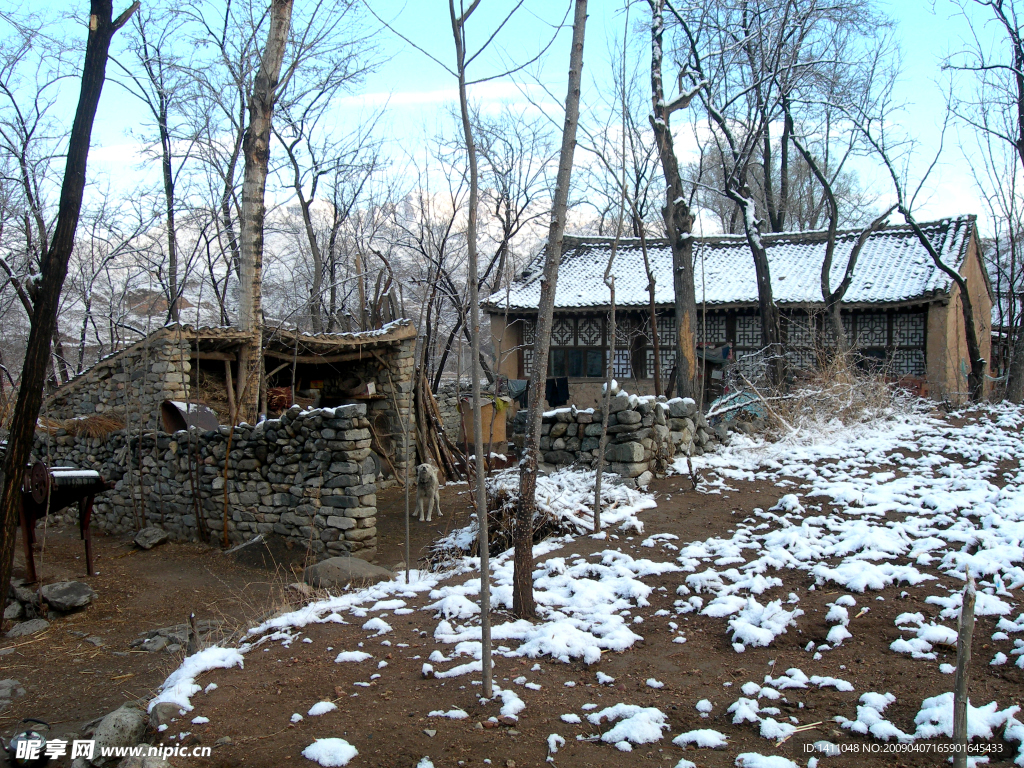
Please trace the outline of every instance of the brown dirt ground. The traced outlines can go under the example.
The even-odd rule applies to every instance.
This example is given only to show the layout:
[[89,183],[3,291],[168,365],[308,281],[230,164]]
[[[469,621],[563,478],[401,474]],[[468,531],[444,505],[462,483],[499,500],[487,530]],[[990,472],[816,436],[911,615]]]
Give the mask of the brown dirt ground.
[[[313,766],[299,753],[315,739],[336,735],[352,742],[361,754],[351,765],[411,768],[427,754],[438,768],[460,765],[545,766],[547,735],[558,732],[567,740],[553,760],[563,766],[675,765],[684,756],[703,768],[731,767],[739,752],[782,755],[806,765],[804,746],[820,738],[882,750],[884,744],[835,729],[834,716],[855,717],[857,699],[866,691],[892,692],[898,698],[884,716],[909,731],[922,699],[951,689],[952,676],[937,673],[938,662],[955,662],[955,651],[940,651],[938,661],[917,661],[887,648],[900,635],[892,620],[906,610],[936,616],[937,607],[923,603],[935,586],[893,588],[857,596],[857,608],[871,611],[850,621],[853,638],[815,663],[803,649],[809,640],[824,641],[826,605],[840,593],[824,589],[809,591],[810,578],[788,571],[785,588],[766,592],[761,602],[796,592],[806,616],[768,648],[750,648],[740,656],[731,649],[723,620],[694,615],[654,617],[656,609],[672,609],[679,573],[646,579],[656,589],[638,631],[645,639],[625,653],[607,653],[597,665],[495,657],[495,677],[502,686],[521,673],[543,686],[539,692],[515,688],[528,705],[515,725],[479,728],[499,707],[479,704],[471,677],[423,680],[419,669],[432,650],[451,651],[431,637],[437,620],[425,612],[386,617],[395,630],[380,640],[368,640],[359,623],[310,625],[302,632],[312,643],[273,644],[247,655],[244,670],[218,670],[202,675],[201,684],[218,683],[218,690],[192,698],[197,709],[182,720],[188,742],[211,745],[228,735],[234,743],[214,749],[212,759],[178,759],[175,765],[248,766]],[[58,620],[45,635],[1,644],[18,646],[12,655],[0,656],[0,677],[17,677],[30,691],[14,708],[14,715],[40,717],[70,731],[127,700],[148,697],[179,660],[166,654],[117,655],[141,630],[177,623],[192,609],[201,617],[227,617],[240,627],[284,606],[280,588],[291,575],[255,567],[204,546],[170,544],[148,553],[133,551],[127,538],[97,537],[99,576],[87,579],[101,596],[87,611]],[[675,532],[682,542],[726,534],[755,507],[769,508],[785,491],[765,482],[731,482],[739,491],[705,496],[690,490],[688,478],[671,477],[654,482],[660,506],[641,515],[648,533]],[[797,734],[778,749],[748,724],[734,727],[724,709],[741,694],[740,685],[793,667],[850,680],[855,692],[812,689],[785,692],[782,717],[794,713],[802,723],[822,722],[818,728]],[[590,702],[606,707],[619,702],[656,706],[668,715],[672,729],[661,742],[624,754],[606,744],[575,740],[595,728],[562,723],[558,717]],[[975,703],[1024,704],[1024,672],[1015,666],[990,667],[984,662],[1007,642],[989,647],[995,621],[983,616],[978,623],[971,691]],[[378,561],[388,567],[403,560],[404,498],[400,487],[381,493],[378,523],[382,539]],[[443,489],[444,516],[429,526],[412,521],[414,560],[430,540],[466,519],[466,484]],[[824,758],[822,766],[937,766],[945,762],[932,753],[878,754]],[[80,545],[70,533],[55,538],[45,571],[47,578],[81,577]],[[639,547],[642,536],[599,542],[582,536],[558,554],[588,553],[616,546],[636,556],[670,561],[672,551]],[[670,743],[675,734],[697,728],[715,728],[730,737],[728,750],[685,750]],[[291,725],[290,714],[305,711],[317,700],[336,700],[339,710]],[[372,662],[334,664],[334,654],[360,644],[375,656]],[[101,635],[107,644],[98,650],[68,635],[70,629]],[[426,718],[428,710],[464,708],[469,719]],[[715,704],[710,718],[701,720],[693,705],[703,697]],[[689,641],[675,645],[667,622],[676,620]],[[369,688],[353,686],[376,672],[374,661],[389,661]],[[596,685],[597,669],[617,678],[613,687]],[[0,716],[0,731],[9,736],[16,719]],[[649,676],[666,683],[659,691],[645,686]],[[208,725],[187,724],[196,714],[210,718]],[[1005,758],[989,765],[1011,766]]]

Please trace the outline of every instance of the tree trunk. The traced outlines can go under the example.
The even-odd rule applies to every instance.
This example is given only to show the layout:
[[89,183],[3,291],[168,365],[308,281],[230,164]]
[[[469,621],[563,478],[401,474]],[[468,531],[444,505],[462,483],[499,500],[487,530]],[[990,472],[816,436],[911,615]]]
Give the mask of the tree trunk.
[[769,384],[775,387],[782,387],[784,383],[784,361],[781,340],[781,330],[779,310],[774,300],[769,263],[754,210],[755,203],[745,186],[741,191],[734,189],[728,189],[726,194],[741,208],[746,238],[753,257],[758,294],[758,303],[761,320],[761,344],[764,352],[768,357],[767,376]]
[[1010,402],[1020,404],[1024,399],[1024,320],[1018,320],[1011,360],[1007,376],[1005,395]]
[[56,223],[50,246],[41,264],[40,279],[35,291],[29,336],[22,371],[22,377],[9,434],[4,467],[4,481],[0,505],[3,527],[0,543],[0,594],[7,595],[12,571],[19,516],[19,498],[21,482],[31,449],[50,357],[50,343],[54,335],[60,298],[75,240],[75,235],[86,183],[87,160],[93,125],[104,82],[110,44],[113,36],[128,20],[140,4],[136,1],[114,21],[112,0],[91,0],[89,30],[81,82],[80,97],[71,131]]
[[168,255],[168,317],[175,322],[179,321],[178,259],[175,226],[175,195],[172,162],[172,149],[166,109],[162,109],[157,118],[162,150],[161,162],[165,197]]
[[698,390],[698,367],[696,353],[696,307],[694,281],[692,228],[693,217],[687,204],[670,126],[670,111],[665,102],[662,74],[664,22],[663,18],[664,0],[649,0],[652,13],[652,47],[651,76],[653,107],[652,123],[666,185],[666,204],[662,211],[668,239],[672,251],[676,318],[677,322],[676,355],[677,363],[676,394],[681,397],[694,397]]
[[532,539],[539,445],[555,294],[561,255],[578,120],[587,9],[587,0],[576,0],[565,115],[559,162],[538,311],[535,348],[529,388],[530,415],[523,458],[520,463],[520,485],[514,532],[515,543],[513,587],[513,613],[516,617],[531,619],[537,615],[533,589],[533,544]]
[[[467,90],[465,26],[469,16],[477,6],[475,2],[461,15],[456,14],[454,0],[449,0],[450,15],[456,50],[461,119],[468,158],[470,187],[468,205],[467,237],[469,294],[469,326],[473,363],[471,367],[473,442],[475,457],[475,484],[476,510],[479,528],[479,547],[481,582],[480,593],[481,624],[482,694],[486,699],[492,696],[492,671],[490,621],[490,588],[488,506],[486,486],[486,458],[483,438],[482,401],[478,363],[481,357],[480,328],[480,313],[478,284],[479,276],[477,246],[478,173],[476,144],[473,136]],[[425,369],[419,385],[425,389]]]
[[277,87],[290,28],[293,0],[273,0],[270,9],[270,25],[266,44],[248,108],[249,122],[243,139],[244,173],[242,204],[240,255],[240,293],[238,326],[250,336],[241,349],[236,405],[240,419],[254,421],[259,411],[260,375],[262,351],[262,275],[265,211],[265,192],[270,153],[270,142],[273,112],[278,95]]

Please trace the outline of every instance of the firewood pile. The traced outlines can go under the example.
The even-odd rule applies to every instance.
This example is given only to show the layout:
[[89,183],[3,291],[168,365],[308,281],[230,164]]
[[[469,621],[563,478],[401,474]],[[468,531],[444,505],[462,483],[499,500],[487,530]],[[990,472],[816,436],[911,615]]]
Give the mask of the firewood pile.
[[416,431],[416,449],[421,463],[431,463],[437,468],[439,480],[443,483],[466,479],[467,475],[467,458],[445,433],[439,408],[435,398],[424,376],[420,374],[416,379],[414,400]]

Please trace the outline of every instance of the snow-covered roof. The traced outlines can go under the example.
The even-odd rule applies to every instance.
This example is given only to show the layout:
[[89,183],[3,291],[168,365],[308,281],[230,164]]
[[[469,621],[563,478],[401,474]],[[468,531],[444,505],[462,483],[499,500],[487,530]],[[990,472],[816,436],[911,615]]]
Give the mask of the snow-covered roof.
[[[848,304],[876,304],[927,301],[949,292],[950,278],[938,269],[909,226],[890,226],[871,235],[860,254],[851,285],[844,300]],[[731,235],[694,239],[696,300],[711,305],[754,305],[758,299],[753,260],[745,235]],[[826,248],[826,232],[776,233],[762,238],[767,249],[774,295],[777,304],[821,304],[820,272]],[[608,307],[610,300],[603,278],[613,238],[565,238],[554,307],[560,309]],[[646,272],[639,238],[620,239],[614,262],[617,307],[639,307],[649,305]],[[960,270],[967,255],[976,217],[966,215],[920,225],[946,264]],[[492,311],[537,309],[544,257],[541,253],[509,288],[489,296],[486,304]],[[648,240],[646,249],[656,281],[655,302],[661,306],[674,304],[671,251],[666,240]],[[861,231],[857,230],[839,232],[831,272],[831,285],[834,290],[843,277],[848,256]]]

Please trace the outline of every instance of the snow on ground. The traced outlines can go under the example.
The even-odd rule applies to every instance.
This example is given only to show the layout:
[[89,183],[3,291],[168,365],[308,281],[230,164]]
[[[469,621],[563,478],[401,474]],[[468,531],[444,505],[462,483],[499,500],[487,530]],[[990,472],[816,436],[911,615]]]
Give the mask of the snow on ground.
[[[690,541],[654,531],[640,542],[649,559],[609,547],[586,556],[572,553],[573,535],[546,540],[535,547],[535,591],[539,620],[496,622],[491,631],[497,655],[595,663],[605,651],[627,651],[642,639],[652,589],[646,577],[671,573],[677,584],[676,615],[698,612],[716,621],[736,652],[766,646],[807,620],[787,580],[846,592],[827,605],[828,641],[807,646],[809,675],[797,667],[743,684],[726,710],[732,721],[776,742],[787,739],[798,728],[798,718],[783,716],[775,703],[787,689],[821,688],[854,691],[838,670],[828,669],[828,651],[857,635],[855,619],[870,610],[873,591],[892,585],[916,585],[929,592],[927,602],[942,609],[936,622],[914,613],[902,613],[894,623],[903,636],[890,649],[935,665],[934,646],[954,643],[961,591],[968,568],[978,581],[978,615],[1000,617],[991,642],[994,663],[1014,663],[1024,669],[1024,613],[1013,592],[1024,586],[1024,410],[993,405],[960,426],[919,413],[898,413],[857,426],[798,431],[774,444],[737,435],[729,446],[692,460],[705,492],[728,492],[730,482],[762,479],[786,490],[774,505],[739,514],[730,535]],[[423,674],[440,678],[478,675],[481,668],[479,559],[464,557],[444,573],[410,572],[393,581],[319,601],[255,626],[238,649],[211,648],[189,658],[166,681],[157,698],[191,709],[189,698],[200,690],[194,679],[207,668],[241,666],[244,654],[266,642],[293,643],[307,624],[349,623],[376,639],[393,629],[376,613],[421,610],[434,621],[433,636],[446,650],[433,652]],[[892,693],[862,692],[855,718],[837,717],[840,727],[879,740],[911,741],[946,734],[952,706],[950,693],[923,700],[912,730],[905,731],[884,718]],[[585,716],[604,741],[624,751],[663,739],[669,723],[659,708],[620,703]],[[590,530],[593,473],[565,470],[538,479],[538,507],[580,534]],[[613,484],[604,485],[604,525],[625,535],[644,532],[639,512],[657,505],[652,495]],[[1024,742],[1024,725],[1015,717],[1019,709],[991,703],[969,707],[969,728],[978,737]],[[492,558],[491,603],[498,610],[512,608],[512,557],[508,551]],[[519,690],[495,688],[494,701],[503,716],[516,718],[529,709],[531,692],[540,687],[524,676],[513,681]],[[795,765],[781,756],[747,752],[736,756],[735,765],[756,768]],[[676,738],[721,746],[705,729]],[[452,545],[462,545],[476,534],[472,527],[452,533]],[[341,652],[336,661],[366,661],[363,652]],[[498,473],[495,484],[513,486],[515,471]],[[339,759],[338,744],[322,747],[327,759]],[[586,726],[577,714],[561,715],[561,722]],[[430,715],[455,718],[461,710],[438,709]],[[712,705],[704,699],[696,707],[705,715]],[[774,589],[787,596],[768,599],[763,594]],[[674,471],[687,473],[686,461],[678,460]]]

